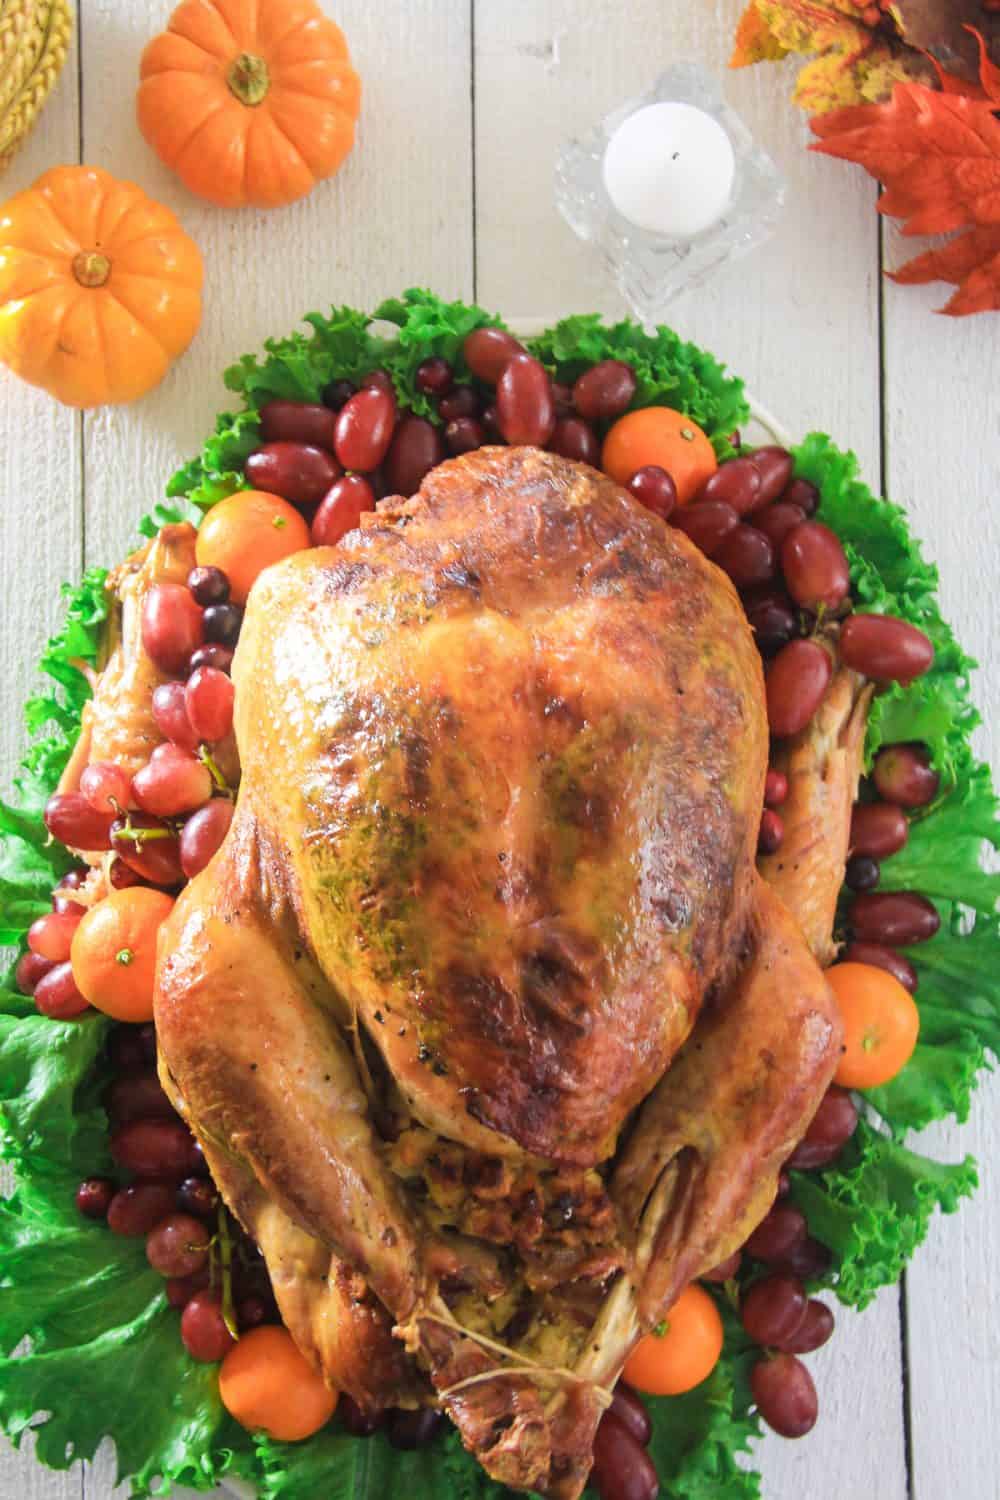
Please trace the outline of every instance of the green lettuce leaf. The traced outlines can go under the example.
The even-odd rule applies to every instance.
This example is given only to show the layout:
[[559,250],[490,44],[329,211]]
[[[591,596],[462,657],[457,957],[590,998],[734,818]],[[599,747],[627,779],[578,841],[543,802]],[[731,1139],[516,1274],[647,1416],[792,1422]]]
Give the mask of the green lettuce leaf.
[[935,1208],[952,1214],[961,1198],[971,1195],[979,1180],[971,1157],[956,1165],[942,1165],[916,1153],[877,1131],[864,1119],[835,1167],[821,1174],[792,1172],[792,1196],[807,1218],[812,1234],[834,1253],[833,1286],[840,1301],[863,1309],[881,1286],[894,1283],[925,1236]]

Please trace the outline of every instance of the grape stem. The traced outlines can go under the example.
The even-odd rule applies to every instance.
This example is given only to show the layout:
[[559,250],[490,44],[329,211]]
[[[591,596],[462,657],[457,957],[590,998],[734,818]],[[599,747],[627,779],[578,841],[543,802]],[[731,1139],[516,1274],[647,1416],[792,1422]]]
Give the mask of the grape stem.
[[222,1296],[221,1310],[224,1323],[231,1336],[238,1341],[239,1337],[232,1292],[232,1253],[233,1247],[227,1212],[221,1201],[218,1210],[218,1242],[221,1266]]
[[209,748],[204,744],[199,747],[199,758],[209,771],[216,789],[232,800],[235,794],[223,775]]

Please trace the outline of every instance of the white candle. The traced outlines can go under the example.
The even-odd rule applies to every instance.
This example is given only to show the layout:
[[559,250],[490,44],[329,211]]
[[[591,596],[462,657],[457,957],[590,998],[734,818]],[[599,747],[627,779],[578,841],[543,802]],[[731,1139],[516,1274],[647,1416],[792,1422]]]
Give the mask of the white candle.
[[690,238],[719,221],[730,200],[735,174],[735,156],[730,138],[718,121],[706,112],[688,103],[668,101],[647,105],[627,117],[608,142],[603,159],[603,182],[615,208],[630,222],[643,229],[667,236]]

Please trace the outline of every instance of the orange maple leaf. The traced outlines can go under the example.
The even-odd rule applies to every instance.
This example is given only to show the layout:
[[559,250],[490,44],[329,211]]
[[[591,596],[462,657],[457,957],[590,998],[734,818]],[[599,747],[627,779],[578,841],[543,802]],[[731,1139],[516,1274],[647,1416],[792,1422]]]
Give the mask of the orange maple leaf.
[[1000,70],[990,60],[981,36],[980,92],[974,96],[951,88],[941,93],[914,83],[897,84],[888,103],[848,107],[812,120],[812,130],[820,138],[810,149],[858,163],[884,186],[878,205],[880,212],[903,220],[902,233],[910,235],[968,231],[945,246],[921,255],[897,272],[896,279],[905,282],[947,280],[960,288],[942,311],[955,315],[1000,308],[1000,121],[995,110],[1000,101]]

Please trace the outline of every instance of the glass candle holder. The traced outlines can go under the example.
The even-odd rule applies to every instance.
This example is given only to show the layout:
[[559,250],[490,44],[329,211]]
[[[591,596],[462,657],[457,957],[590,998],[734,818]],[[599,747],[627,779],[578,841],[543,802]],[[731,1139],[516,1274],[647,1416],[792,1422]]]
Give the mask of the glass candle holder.
[[557,207],[576,234],[597,249],[626,301],[640,321],[648,325],[662,321],[667,305],[682,293],[703,283],[717,268],[754,248],[772,234],[785,198],[785,182],[772,160],[755,142],[741,118],[726,104],[717,77],[695,64],[678,64],[663,72],[649,91],[608,114],[584,139],[570,141],[557,156],[555,191]]

